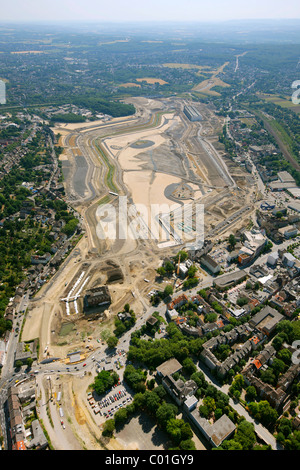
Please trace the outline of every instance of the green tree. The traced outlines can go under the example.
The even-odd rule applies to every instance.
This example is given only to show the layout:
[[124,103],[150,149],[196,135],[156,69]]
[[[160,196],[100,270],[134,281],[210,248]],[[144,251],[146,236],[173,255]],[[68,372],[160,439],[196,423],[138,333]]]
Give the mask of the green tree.
[[254,386],[249,386],[246,390],[246,397],[248,401],[254,401],[257,397],[257,392]]
[[253,417],[259,421],[269,429],[273,429],[275,425],[278,418],[278,414],[276,410],[270,405],[268,401],[264,400],[265,401],[260,401],[259,403],[253,402],[249,403],[248,406],[250,412]]
[[236,441],[240,443],[242,447],[243,450],[251,450],[253,447],[256,441],[256,437],[253,423],[250,423],[245,420],[242,420],[238,426],[234,439]]
[[234,235],[232,234],[231,234],[228,239],[228,242],[231,250],[233,250],[237,242],[237,241]]
[[164,266],[165,269],[167,274],[169,275],[173,273],[175,270],[175,266],[169,261],[167,261]]
[[116,412],[114,416],[115,424],[115,425],[119,425],[125,423],[128,417],[128,412],[126,408],[121,408]]
[[112,437],[115,429],[115,422],[113,419],[109,419],[104,423],[103,432],[102,430],[102,435],[106,437]]
[[178,263],[179,259],[180,256],[180,262],[183,262],[187,260],[188,258],[188,253],[186,251],[180,250],[182,251],[179,251],[175,258],[176,263]]
[[190,357],[189,357],[185,359],[182,364],[184,370],[189,376],[196,372],[197,372],[197,368],[193,361]]
[[181,450],[189,451],[196,450],[196,447],[194,442],[190,439],[189,440],[183,441],[181,442],[179,446]]
[[171,296],[173,293],[173,286],[171,285],[167,285],[164,290],[164,294],[167,298],[167,296]]
[[27,365],[30,369],[33,363],[34,362],[32,358],[28,358],[26,362]]
[[179,444],[181,440],[181,429],[178,420],[174,418],[172,418],[167,422],[166,429],[167,433],[169,434],[171,438],[175,443]]
[[117,345],[119,341],[119,339],[115,336],[110,336],[107,340],[107,344],[109,348],[115,348]]
[[113,372],[103,370],[96,376],[93,385],[93,387],[95,391],[98,395],[102,395],[113,387],[113,385],[117,384],[119,380],[119,377],[117,373],[113,371]]
[[159,267],[156,271],[159,276],[164,277],[166,274],[166,269],[162,266],[163,267]]
[[176,406],[172,404],[163,403],[157,410],[156,413],[156,417],[159,424],[161,427],[166,428],[167,423],[170,419],[175,418],[178,412],[178,410]]
[[146,391],[144,395],[145,397],[145,404],[151,415],[155,415],[157,410],[161,403],[161,400],[158,394],[155,393],[150,391]]

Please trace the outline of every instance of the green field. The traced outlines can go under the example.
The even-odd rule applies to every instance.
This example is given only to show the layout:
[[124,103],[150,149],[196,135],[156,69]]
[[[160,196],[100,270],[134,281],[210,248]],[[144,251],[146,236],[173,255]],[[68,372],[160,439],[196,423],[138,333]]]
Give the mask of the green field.
[[272,94],[258,94],[258,97],[267,102],[269,102],[279,106],[293,110],[295,113],[300,114],[300,105],[296,105],[292,102],[291,97],[286,96],[286,97],[281,96]]

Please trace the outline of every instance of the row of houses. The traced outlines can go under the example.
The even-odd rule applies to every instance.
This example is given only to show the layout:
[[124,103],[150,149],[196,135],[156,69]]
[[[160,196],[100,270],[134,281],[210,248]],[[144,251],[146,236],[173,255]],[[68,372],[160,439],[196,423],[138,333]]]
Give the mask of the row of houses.
[[300,364],[292,364],[286,372],[280,377],[279,381],[275,387],[262,381],[257,375],[260,370],[267,367],[272,360],[276,353],[276,351],[272,345],[268,345],[251,363],[242,370],[242,374],[248,386],[253,385],[257,391],[259,396],[263,399],[267,399],[272,406],[277,410],[280,409],[283,413],[289,405],[289,391],[292,384],[300,375]]
[[196,383],[192,380],[183,381],[182,379],[174,379],[174,374],[182,372],[182,365],[176,359],[172,358],[161,365],[156,369],[159,379],[166,390],[178,406],[182,406],[187,417],[208,441],[212,447],[219,447],[223,442],[234,434],[236,427],[227,415],[224,415],[213,423],[204,418],[202,418],[199,412],[199,407],[200,403],[195,395],[198,387]]
[[[231,369],[237,365],[244,359],[248,358],[251,354],[254,351],[265,342],[268,337],[274,332],[277,325],[284,317],[278,311],[267,306],[254,316],[249,322],[239,326],[226,333],[221,331],[219,335],[212,338],[203,345],[203,350],[200,355],[201,359],[210,369],[215,371],[222,380]],[[219,361],[214,352],[222,345],[236,346],[232,354],[223,361]]]
[[[9,174],[12,169],[18,165],[20,161],[30,150],[26,147],[26,142],[22,140],[22,136],[25,132],[30,131],[33,138],[36,134],[37,130],[36,124],[31,124],[21,132],[21,139],[20,144],[15,147],[13,152],[10,151],[5,153],[5,147],[12,143],[17,142],[20,138],[19,136],[15,139],[5,139],[0,142],[0,146],[4,148],[4,155],[1,161],[0,170],[0,180],[7,174]],[[18,127],[16,124],[12,123],[7,125]]]
[[38,420],[36,419],[32,421],[30,428],[27,428],[26,421],[32,415],[36,408],[35,385],[34,381],[26,382],[19,385],[10,387],[8,391],[7,405],[10,425],[10,430],[11,450],[27,450],[32,449],[43,450],[48,447],[48,443]]

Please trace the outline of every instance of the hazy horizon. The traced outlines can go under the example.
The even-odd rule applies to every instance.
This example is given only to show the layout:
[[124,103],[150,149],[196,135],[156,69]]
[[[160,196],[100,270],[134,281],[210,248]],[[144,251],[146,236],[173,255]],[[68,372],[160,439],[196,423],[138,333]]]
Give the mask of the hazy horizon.
[[68,22],[72,23],[97,22],[112,23],[127,22],[191,22],[195,23],[202,22],[217,22],[244,21],[291,20],[300,19],[300,2],[296,0],[288,0],[284,3],[280,0],[267,0],[263,2],[254,0],[249,4],[245,4],[239,0],[229,0],[225,3],[221,0],[214,0],[208,4],[202,0],[155,0],[148,4],[144,4],[139,0],[130,0],[126,2],[119,0],[112,0],[108,2],[96,0],[88,0],[84,2],[77,0],[45,0],[41,2],[36,0],[13,0],[9,3],[5,3],[1,0],[2,6],[0,23],[23,23]]

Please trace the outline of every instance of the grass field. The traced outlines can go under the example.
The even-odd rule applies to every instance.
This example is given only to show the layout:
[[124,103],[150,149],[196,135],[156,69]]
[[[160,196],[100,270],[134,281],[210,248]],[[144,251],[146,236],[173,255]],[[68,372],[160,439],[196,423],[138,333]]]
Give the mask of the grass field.
[[193,70],[191,69],[196,69],[200,71],[204,71],[210,73],[214,73],[215,71],[210,68],[212,67],[208,66],[201,66],[193,64],[189,64],[173,63],[166,63],[162,65],[168,68],[172,68],[176,69],[177,68],[186,69]]
[[105,181],[106,185],[111,191],[115,192],[119,191],[118,190],[115,185],[113,179],[114,179],[115,167],[111,165],[104,151],[101,147],[101,144],[96,144],[96,147],[100,155],[102,160],[105,164],[107,168],[107,173],[105,177]]
[[256,124],[256,120],[253,118],[240,118],[240,121],[245,124],[249,127],[250,127]]
[[290,136],[279,122],[275,120],[269,120],[269,123],[274,130],[279,136],[282,142],[284,143],[291,149],[293,142]]
[[266,94],[260,93],[256,95],[261,99],[267,102],[269,102],[282,107],[285,108],[290,109],[297,113],[298,114],[300,114],[300,107],[299,105],[295,105],[292,101],[291,96],[289,96],[283,97],[278,95],[272,94]]

